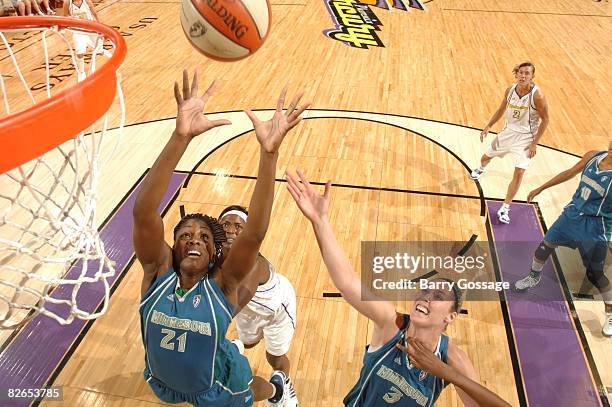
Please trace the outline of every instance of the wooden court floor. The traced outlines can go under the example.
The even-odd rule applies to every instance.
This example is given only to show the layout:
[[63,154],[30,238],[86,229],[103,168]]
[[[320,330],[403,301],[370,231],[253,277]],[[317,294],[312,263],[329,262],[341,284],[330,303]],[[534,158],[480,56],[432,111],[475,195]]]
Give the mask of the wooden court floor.
[[[381,22],[378,33],[384,46],[360,50],[324,36],[321,31],[335,27],[323,0],[272,0],[272,32],[262,49],[248,59],[233,63],[214,62],[200,55],[185,41],[178,18],[179,1],[106,0],[95,3],[100,20],[121,30],[129,48],[121,73],[126,102],[127,125],[116,153],[102,177],[98,217],[101,222],[120,209],[171,133],[176,110],[171,87],[183,68],[198,69],[205,82],[217,78],[220,82],[206,109],[234,123],[191,144],[176,173],[192,174],[187,185],[181,184],[166,207],[164,222],[169,232],[183,211],[217,214],[227,205],[248,203],[257,169],[257,145],[242,109],[258,109],[262,118],[269,114],[284,83],[289,82],[291,92],[302,87],[313,104],[305,119],[287,138],[281,150],[272,220],[262,251],[293,284],[297,295],[297,331],[290,351],[291,371],[301,406],[337,406],[357,379],[372,326],[340,298],[326,296],[336,291],[325,271],[312,231],[293,204],[282,180],[285,169],[301,168],[315,182],[333,181],[331,219],[340,242],[358,271],[361,240],[468,240],[475,234],[482,243],[493,239],[490,224],[482,211],[482,202],[503,199],[512,164],[509,158],[492,163],[479,186],[467,177],[486,146],[478,141],[479,129],[486,124],[513,79],[511,69],[518,63],[528,59],[536,64],[536,81],[548,99],[551,122],[516,199],[524,201],[529,191],[576,162],[589,149],[606,149],[610,139],[607,129],[612,113],[608,100],[611,41],[609,3],[586,0],[533,1],[435,0],[424,2],[427,10],[369,7]],[[43,405],[126,406],[161,405],[142,378],[144,358],[137,311],[142,271],[137,261],[127,264],[112,296],[108,313],[82,331],[52,376],[52,384],[64,387],[64,400]],[[483,383],[515,406],[531,405],[525,395],[527,371],[517,371],[515,334],[506,316],[505,303],[497,301],[469,301],[446,333],[470,356]],[[612,389],[611,341],[602,337],[603,305],[599,300],[574,300],[568,305],[594,383],[603,394],[598,405],[606,405],[605,389]],[[573,193],[577,179],[539,195],[537,209],[544,227],[552,224]],[[569,292],[580,292],[584,277],[571,250],[561,250],[558,258]],[[262,344],[247,352],[254,374],[270,375]],[[461,406],[451,385],[435,405]],[[5,332],[5,353],[15,336]],[[33,60],[25,63],[26,71],[40,64]],[[236,336],[233,326],[227,336]]]

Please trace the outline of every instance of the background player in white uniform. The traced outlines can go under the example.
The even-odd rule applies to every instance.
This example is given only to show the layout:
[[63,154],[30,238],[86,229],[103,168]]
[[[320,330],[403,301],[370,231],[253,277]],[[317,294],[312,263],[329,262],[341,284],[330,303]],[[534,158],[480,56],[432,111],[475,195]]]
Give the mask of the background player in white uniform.
[[471,178],[477,180],[484,172],[486,167],[493,157],[502,157],[509,153],[513,156],[515,167],[513,177],[508,187],[504,202],[497,214],[500,221],[506,224],[510,222],[509,207],[519,188],[525,171],[529,165],[531,159],[535,156],[538,143],[547,127],[549,120],[547,103],[543,93],[533,82],[535,74],[535,66],[530,62],[524,62],[515,68],[514,72],[517,82],[506,90],[504,98],[499,107],[479,136],[482,143],[490,129],[501,117],[505,115],[505,125],[502,131],[497,135],[481,158],[481,166],[472,171]]
[[[290,369],[290,362],[287,356],[296,327],[296,298],[294,288],[287,278],[277,273],[273,265],[260,254],[257,262],[251,273],[243,281],[238,292],[238,306],[235,318],[239,340],[234,342],[240,347],[252,348],[258,344],[263,337],[266,350],[266,359],[274,371],[282,371],[286,374],[284,395],[286,393],[285,406],[294,407],[299,404],[289,375]],[[226,234],[226,241],[223,246],[223,257],[227,257],[233,242],[245,227],[248,217],[248,212],[244,207],[233,205],[224,209],[219,216],[219,221]],[[275,404],[268,401],[267,405],[274,406]]]
[[[74,48],[77,58],[78,68],[77,66],[78,81],[83,80],[85,76],[84,55],[89,47],[97,53],[103,53],[106,57],[110,58],[111,54],[102,48],[102,37],[98,42],[98,35],[74,31],[73,34]],[[93,3],[89,0],[64,0],[63,5],[63,12],[65,16],[92,21],[100,21],[94,9]]]

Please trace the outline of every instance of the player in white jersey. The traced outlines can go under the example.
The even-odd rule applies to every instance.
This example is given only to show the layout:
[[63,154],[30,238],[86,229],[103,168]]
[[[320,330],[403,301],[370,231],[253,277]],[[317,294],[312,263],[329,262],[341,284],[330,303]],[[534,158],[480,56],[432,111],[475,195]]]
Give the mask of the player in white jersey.
[[547,103],[543,93],[533,82],[535,75],[535,66],[530,62],[524,62],[517,66],[514,71],[517,82],[506,90],[504,97],[499,107],[480,134],[480,140],[483,141],[492,126],[503,116],[505,117],[505,125],[502,131],[497,135],[481,158],[481,166],[473,170],[470,177],[476,181],[484,172],[486,167],[494,157],[502,157],[509,153],[513,156],[515,168],[513,177],[508,187],[504,202],[497,214],[499,221],[506,224],[510,222],[509,212],[510,204],[514,198],[520,186],[525,171],[528,167],[531,159],[535,156],[538,143],[546,129],[549,121]]
[[[290,376],[290,361],[287,356],[296,327],[296,296],[293,286],[286,277],[279,274],[268,260],[259,254],[257,262],[249,275],[243,281],[238,291],[238,305],[235,318],[239,339],[233,342],[240,348],[251,348],[255,346],[263,339],[265,344],[267,361],[275,371],[283,371],[286,375],[284,394],[287,395],[283,405],[287,407],[296,407],[298,402]],[[226,241],[223,246],[223,257],[227,257],[233,242],[243,230],[248,218],[248,211],[243,206],[233,205],[224,209],[219,216],[219,221],[226,234]],[[277,406],[272,402],[268,401],[267,406]]]
[[[101,53],[110,59],[111,55],[108,51],[103,49],[102,37],[97,35],[74,31],[73,33],[74,49],[76,54],[78,66],[77,69],[78,81],[85,79],[85,68],[84,57],[88,47],[97,53]],[[64,16],[76,18],[84,20],[95,21],[100,21],[95,11],[93,4],[90,0],[64,0],[63,5],[63,10]]]

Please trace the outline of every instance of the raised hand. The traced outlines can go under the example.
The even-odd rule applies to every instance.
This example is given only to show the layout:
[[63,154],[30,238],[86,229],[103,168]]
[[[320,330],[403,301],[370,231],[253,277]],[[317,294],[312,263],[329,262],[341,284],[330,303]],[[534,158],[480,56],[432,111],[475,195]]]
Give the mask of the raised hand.
[[272,118],[267,121],[261,121],[249,110],[245,110],[245,112],[253,123],[257,139],[262,148],[269,153],[273,153],[277,152],[287,132],[297,125],[302,119],[301,114],[310,106],[310,102],[304,104],[298,108],[298,103],[304,93],[303,91],[299,92],[292,100],[287,110],[283,113],[283,108],[287,91],[287,84],[283,89],[278,100],[276,110]]
[[489,130],[488,126],[487,128],[483,129],[481,133],[480,134],[480,140],[482,143],[487,136],[489,131]]
[[195,137],[211,129],[219,126],[231,124],[230,120],[209,120],[203,113],[204,106],[207,100],[213,92],[215,85],[214,81],[200,98],[197,96],[198,90],[198,78],[197,71],[194,72],[193,80],[190,87],[187,69],[183,71],[183,76],[182,95],[177,82],[174,85],[174,92],[178,110],[176,124],[175,134],[190,141]]
[[450,373],[451,367],[442,361],[432,352],[428,349],[423,342],[416,338],[408,337],[407,339],[408,343],[406,348],[398,342],[395,346],[403,352],[408,354],[410,363],[421,370],[429,373],[437,377],[447,381]]
[[331,180],[326,183],[323,195],[318,195],[309,182],[301,171],[297,169],[297,174],[299,180],[288,172],[286,172],[287,188],[289,192],[297,204],[302,213],[312,222],[318,221],[326,217],[328,212],[331,186]]

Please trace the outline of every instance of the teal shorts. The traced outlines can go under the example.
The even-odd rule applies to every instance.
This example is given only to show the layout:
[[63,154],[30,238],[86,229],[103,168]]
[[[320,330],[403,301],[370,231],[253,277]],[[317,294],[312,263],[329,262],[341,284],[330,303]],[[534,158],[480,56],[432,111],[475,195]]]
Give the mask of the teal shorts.
[[193,393],[183,393],[170,388],[150,374],[149,370],[145,367],[144,377],[147,382],[157,397],[161,400],[168,403],[174,404],[186,402],[198,407],[252,407],[254,402],[253,395],[250,387],[241,392],[235,393],[231,392],[228,388],[217,382],[210,388],[204,391]]

